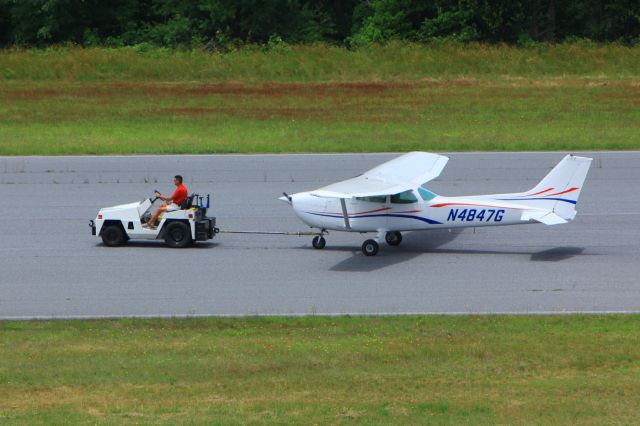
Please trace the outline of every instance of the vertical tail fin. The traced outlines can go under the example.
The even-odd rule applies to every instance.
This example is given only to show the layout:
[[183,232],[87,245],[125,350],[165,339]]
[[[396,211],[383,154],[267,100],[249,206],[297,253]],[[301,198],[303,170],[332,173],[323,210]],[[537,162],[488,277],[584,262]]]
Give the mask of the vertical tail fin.
[[490,197],[495,200],[507,200],[517,202],[522,205],[530,206],[534,209],[550,210],[567,221],[572,220],[576,214],[575,207],[592,161],[591,158],[567,155],[532,189],[522,193],[500,194],[484,197]]
[[592,161],[591,158],[567,155],[531,190],[514,197],[523,204],[541,208],[548,208],[566,220],[572,220],[575,216],[576,212],[575,207]]

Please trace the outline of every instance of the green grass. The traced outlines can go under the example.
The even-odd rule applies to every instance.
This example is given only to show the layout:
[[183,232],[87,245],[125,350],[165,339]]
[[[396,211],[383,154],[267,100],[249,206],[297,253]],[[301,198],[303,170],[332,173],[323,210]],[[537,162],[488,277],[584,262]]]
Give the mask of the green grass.
[[0,80],[59,81],[95,82],[112,81],[238,82],[248,84],[276,82],[287,83],[413,81],[425,78],[454,79],[465,77],[498,79],[508,76],[536,78],[545,77],[574,77],[637,78],[640,71],[640,45],[571,43],[554,45],[542,44],[526,48],[501,45],[448,43],[424,45],[397,42],[382,46],[374,45],[354,50],[320,44],[307,46],[290,46],[268,49],[258,46],[248,46],[226,53],[209,53],[201,51],[183,51],[143,46],[123,48],[82,48],[54,47],[46,49],[7,49],[0,52]]
[[138,48],[104,49],[59,48],[43,50],[0,50],[0,155],[31,155],[332,152],[511,150],[555,150],[640,149],[640,47],[572,44],[526,48],[480,45],[415,45],[397,44],[350,51],[328,46],[297,46],[268,50],[252,46],[225,54]]
[[462,424],[635,424],[640,413],[637,394],[640,390],[640,315],[616,316],[425,317],[336,317],[217,319],[0,322],[0,424],[82,423],[111,424],[132,423],[259,424]]

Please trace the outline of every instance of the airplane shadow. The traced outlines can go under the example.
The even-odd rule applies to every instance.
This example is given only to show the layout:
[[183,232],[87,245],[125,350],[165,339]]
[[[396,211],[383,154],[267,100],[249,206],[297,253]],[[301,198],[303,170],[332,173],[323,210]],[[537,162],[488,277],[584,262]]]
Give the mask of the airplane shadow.
[[374,259],[364,256],[358,248],[350,247],[328,247],[324,250],[331,250],[350,251],[353,255],[330,268],[331,271],[354,272],[370,272],[407,261],[425,253],[452,254],[516,255],[529,256],[529,261],[544,262],[554,262],[563,261],[576,256],[582,255],[585,249],[584,247],[557,247],[533,253],[512,251],[464,249],[448,249],[439,247],[452,241],[462,233],[458,231],[452,233],[447,230],[438,230],[426,232],[416,232],[403,234],[404,239],[401,247],[390,247],[383,243],[380,252]]
[[403,233],[403,243],[398,247],[391,247],[383,242],[380,245],[380,253],[375,257],[375,261],[372,262],[372,258],[363,255],[359,247],[342,247],[328,246],[323,250],[350,251],[353,256],[342,261],[330,268],[331,271],[340,271],[367,272],[385,268],[385,267],[404,262],[412,259],[426,252],[433,251],[439,247],[452,241],[460,235],[463,231],[450,232],[447,230],[434,230],[426,232],[417,232]]
[[584,252],[585,248],[583,247],[557,247],[554,248],[538,252],[531,254],[530,261],[548,261],[555,262],[564,260],[580,255]]

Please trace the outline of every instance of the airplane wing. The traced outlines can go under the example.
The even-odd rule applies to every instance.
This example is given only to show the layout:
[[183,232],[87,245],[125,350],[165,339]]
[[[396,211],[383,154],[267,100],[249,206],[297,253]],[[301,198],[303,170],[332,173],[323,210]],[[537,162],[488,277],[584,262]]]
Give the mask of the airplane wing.
[[362,197],[386,195],[391,195],[415,188],[439,176],[448,161],[448,157],[424,152],[410,152],[380,165],[354,178],[332,184],[311,192],[311,195],[328,198],[342,198],[347,199],[357,197]]

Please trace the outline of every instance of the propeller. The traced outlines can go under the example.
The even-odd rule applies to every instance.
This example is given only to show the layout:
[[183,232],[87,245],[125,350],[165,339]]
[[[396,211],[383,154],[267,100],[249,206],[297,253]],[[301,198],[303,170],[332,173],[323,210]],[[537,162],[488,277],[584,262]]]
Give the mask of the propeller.
[[292,197],[285,192],[283,192],[283,197],[280,197],[279,200],[280,200],[287,203],[291,205],[292,203]]

